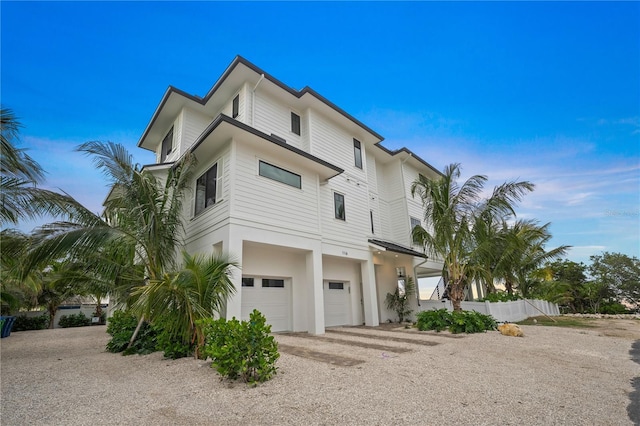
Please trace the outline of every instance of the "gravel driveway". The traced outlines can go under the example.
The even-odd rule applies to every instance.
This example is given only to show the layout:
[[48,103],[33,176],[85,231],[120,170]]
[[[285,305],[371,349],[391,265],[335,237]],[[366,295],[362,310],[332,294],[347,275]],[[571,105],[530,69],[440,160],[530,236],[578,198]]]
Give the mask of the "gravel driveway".
[[[639,422],[640,391],[631,385],[640,386],[640,364],[633,361],[640,341],[640,322],[631,320],[623,323],[623,332],[615,332],[616,327],[596,329],[574,329],[524,325],[525,338],[506,337],[494,332],[453,338],[447,333],[406,332],[402,329],[340,328],[320,338],[283,334],[276,335],[283,348],[275,379],[254,388],[221,380],[207,362],[192,359],[166,360],[159,354],[125,357],[103,351],[109,337],[102,326],[67,329],[15,332],[0,342],[1,425],[79,425],[102,424],[161,425],[296,425],[323,424],[412,425],[416,424],[463,425],[630,425]],[[330,362],[342,358],[358,361],[344,364]]]

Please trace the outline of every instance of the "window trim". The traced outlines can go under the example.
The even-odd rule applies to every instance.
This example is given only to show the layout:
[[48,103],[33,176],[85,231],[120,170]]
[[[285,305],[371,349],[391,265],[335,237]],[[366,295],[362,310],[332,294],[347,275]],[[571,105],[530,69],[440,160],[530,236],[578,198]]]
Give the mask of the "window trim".
[[[291,171],[275,165],[263,160],[258,159],[258,175],[260,176],[286,185],[298,189],[302,189],[302,175],[292,172]],[[287,173],[296,177],[299,181],[299,185],[293,185],[290,183],[262,173],[262,167],[263,163],[266,167],[270,167]]]
[[301,135],[301,116],[296,113],[292,111],[291,112],[291,133],[293,133],[299,136]]
[[[220,158],[210,166],[206,171],[196,178],[195,183],[195,189],[193,197],[193,217],[197,216],[208,209],[209,207],[214,206],[222,200],[222,162]],[[207,185],[208,179],[207,175],[215,168],[216,169],[215,184],[215,188],[213,192],[213,202],[207,205]],[[204,194],[205,197],[204,202],[204,206],[198,211],[198,182],[203,178],[205,179]]]
[[[346,203],[344,194],[339,193],[334,191],[334,215],[335,219],[345,221],[346,223]],[[342,210],[341,215],[338,207],[338,202],[337,204],[338,199],[341,199],[342,206]]]
[[[173,136],[174,126],[172,125],[170,129],[165,136],[162,141],[161,146],[161,161],[159,162],[163,163],[166,159],[173,151]],[[169,141],[168,148],[168,150],[165,144],[168,140]]]
[[232,105],[232,118],[234,118],[238,117],[239,113],[239,94],[235,94],[237,95],[233,98]]
[[354,138],[353,140],[354,154],[354,164],[356,168],[363,169],[362,147],[361,142]]

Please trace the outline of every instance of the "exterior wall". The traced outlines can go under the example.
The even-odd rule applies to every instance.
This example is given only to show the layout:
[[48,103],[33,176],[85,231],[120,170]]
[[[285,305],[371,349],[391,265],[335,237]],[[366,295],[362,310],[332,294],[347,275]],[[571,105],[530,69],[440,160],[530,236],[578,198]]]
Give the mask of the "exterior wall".
[[[232,166],[234,170],[233,218],[243,222],[279,230],[283,232],[295,231],[320,236],[320,222],[318,216],[318,193],[319,181],[318,176],[307,171],[298,164],[289,164],[284,162],[266,148],[262,150],[256,149],[249,149],[241,143],[236,143],[236,152],[235,161]],[[258,172],[258,165],[259,159],[297,174],[302,177],[301,189],[261,176]]]
[[392,240],[401,244],[408,245],[410,241],[409,236],[409,220],[407,208],[406,194],[400,160],[388,164],[381,168],[377,168],[380,172],[377,177],[378,184],[380,195],[380,202],[383,216],[382,218],[383,224],[382,229],[384,239]]
[[[388,293],[393,293],[397,287],[398,281],[396,270],[397,267],[405,267],[406,275],[412,277],[417,287],[417,281],[413,275],[413,267],[410,257],[400,255],[392,260],[388,258],[383,259],[377,255],[374,259],[375,265],[377,294],[380,323],[389,322],[397,322],[398,318],[396,312],[386,308],[386,298]],[[408,317],[413,318],[418,309],[417,302],[417,295],[410,299],[409,307],[414,312]]]
[[182,121],[181,132],[175,134],[180,135],[179,149],[180,155],[183,155],[193,144],[211,122],[212,118],[189,108],[184,108],[181,113]]
[[364,323],[362,300],[362,296],[360,263],[349,259],[344,259],[328,256],[323,256],[322,262],[323,270],[323,281],[336,281],[349,283],[350,289],[350,307],[351,321],[349,325],[360,325]]
[[266,93],[259,87],[253,95],[254,105],[253,117],[254,121],[253,127],[267,134],[273,134],[281,138],[285,139],[288,144],[302,149],[303,145],[301,136],[297,135],[291,131],[291,112],[294,112],[301,117],[301,135],[303,134],[305,123],[305,117],[302,111],[294,109],[271,96]]

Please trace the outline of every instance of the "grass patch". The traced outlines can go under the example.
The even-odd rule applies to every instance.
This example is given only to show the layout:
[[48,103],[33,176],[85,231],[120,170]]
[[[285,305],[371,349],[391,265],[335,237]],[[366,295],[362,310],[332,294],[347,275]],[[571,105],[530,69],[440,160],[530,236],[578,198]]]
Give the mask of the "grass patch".
[[[553,318],[556,322],[544,316],[540,316],[536,317],[532,317],[516,323],[520,325],[537,325],[550,326],[574,328],[592,328],[597,327],[596,319],[591,318],[567,317],[557,316]],[[533,323],[535,319],[536,323]]]

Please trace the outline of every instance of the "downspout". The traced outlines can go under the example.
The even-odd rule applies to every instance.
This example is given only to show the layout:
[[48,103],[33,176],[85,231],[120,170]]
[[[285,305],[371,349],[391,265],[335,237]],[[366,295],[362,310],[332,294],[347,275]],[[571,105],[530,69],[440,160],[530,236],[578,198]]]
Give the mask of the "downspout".
[[420,301],[419,286],[417,274],[417,268],[424,264],[428,261],[428,256],[425,260],[418,264],[414,266],[413,270],[415,279],[415,284],[417,291],[416,290],[417,300],[417,305],[421,307]]
[[251,116],[251,126],[254,127],[255,107],[255,92],[258,86],[264,78],[266,76],[262,73],[258,81],[252,90],[252,96],[251,109],[252,107]]

